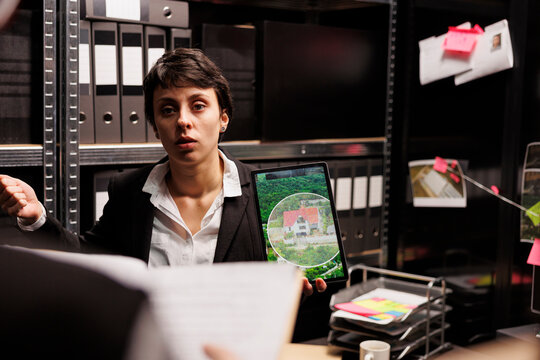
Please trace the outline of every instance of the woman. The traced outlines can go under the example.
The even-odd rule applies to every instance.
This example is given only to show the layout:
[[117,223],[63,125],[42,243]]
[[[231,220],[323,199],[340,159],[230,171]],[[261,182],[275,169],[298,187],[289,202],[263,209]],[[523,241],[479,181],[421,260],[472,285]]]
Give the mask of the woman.
[[[33,190],[21,180],[0,174],[0,204],[7,213],[18,218],[19,226],[24,230],[57,234],[65,250],[106,251],[142,259],[151,266],[193,264],[232,261],[246,261],[265,260],[264,244],[259,234],[254,200],[250,185],[250,166],[239,162],[218,148],[218,141],[229,125],[233,113],[232,99],[228,83],[217,66],[199,50],[180,48],[162,55],[144,79],[145,109],[146,116],[168,155],[157,164],[132,171],[112,179],[109,185],[109,200],[98,223],[81,238],[67,231],[53,218],[47,216],[44,207],[37,199]],[[304,293],[310,295],[314,288],[304,279]],[[322,279],[317,279],[317,291],[325,291],[326,285]]]

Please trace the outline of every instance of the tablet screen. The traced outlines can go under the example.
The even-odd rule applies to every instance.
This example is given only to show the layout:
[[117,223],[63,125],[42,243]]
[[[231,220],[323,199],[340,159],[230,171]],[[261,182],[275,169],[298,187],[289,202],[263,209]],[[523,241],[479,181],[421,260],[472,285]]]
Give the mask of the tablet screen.
[[259,228],[266,243],[268,261],[285,262],[292,263],[300,268],[311,282],[320,277],[326,281],[346,280],[348,276],[337,218],[331,191],[327,167],[326,163],[315,163],[252,171],[252,174],[259,220]]

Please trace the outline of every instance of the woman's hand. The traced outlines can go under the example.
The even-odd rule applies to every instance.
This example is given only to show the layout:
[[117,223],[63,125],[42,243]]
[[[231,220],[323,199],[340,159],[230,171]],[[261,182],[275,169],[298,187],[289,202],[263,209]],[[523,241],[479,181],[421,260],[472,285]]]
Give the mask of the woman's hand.
[[[305,296],[309,296],[313,294],[314,290],[312,285],[310,284],[308,279],[305,276],[303,279],[303,293]],[[315,287],[317,290],[317,292],[323,292],[326,290],[327,286],[326,282],[322,279],[321,278],[317,278],[315,282]]]
[[204,346],[203,344],[203,349],[204,353],[208,356],[209,359],[214,360],[240,360],[238,357],[227,349],[222,347],[211,344],[205,344]]
[[9,176],[0,174],[0,206],[9,216],[16,216],[22,219],[23,223],[27,225],[32,224],[38,220],[42,214],[42,206],[31,186],[20,180]]

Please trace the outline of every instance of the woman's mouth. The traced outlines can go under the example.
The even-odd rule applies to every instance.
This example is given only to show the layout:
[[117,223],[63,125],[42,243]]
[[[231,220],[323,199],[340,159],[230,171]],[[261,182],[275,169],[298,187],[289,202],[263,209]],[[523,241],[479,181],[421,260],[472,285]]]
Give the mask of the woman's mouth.
[[190,149],[194,147],[197,141],[189,137],[182,137],[175,142],[176,146],[182,150]]

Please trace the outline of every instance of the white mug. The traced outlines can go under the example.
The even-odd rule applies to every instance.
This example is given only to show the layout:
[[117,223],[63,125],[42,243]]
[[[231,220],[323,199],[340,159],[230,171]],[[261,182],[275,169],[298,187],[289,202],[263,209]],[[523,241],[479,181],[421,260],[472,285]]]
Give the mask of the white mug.
[[375,340],[368,340],[360,343],[360,360],[390,360],[390,345],[386,342]]

